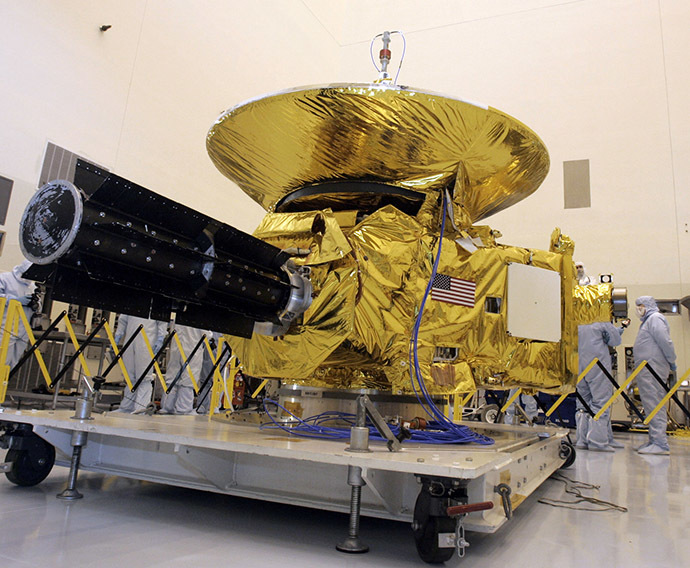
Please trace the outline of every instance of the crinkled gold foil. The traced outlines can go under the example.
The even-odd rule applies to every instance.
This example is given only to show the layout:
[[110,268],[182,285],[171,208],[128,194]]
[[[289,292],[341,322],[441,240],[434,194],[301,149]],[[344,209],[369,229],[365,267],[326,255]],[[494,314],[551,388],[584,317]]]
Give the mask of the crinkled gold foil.
[[379,182],[421,193],[436,192],[455,182],[453,200],[464,212],[457,221],[465,226],[514,204],[534,192],[546,176],[549,166],[548,153],[538,136],[519,121],[495,109],[415,89],[381,84],[336,84],[291,90],[251,100],[226,111],[210,129],[207,138],[208,153],[218,169],[267,210],[273,210],[279,202],[294,191],[316,184],[339,181],[360,181]]
[[574,251],[574,242],[566,235],[562,234],[560,228],[555,228],[551,235],[550,242],[550,251],[555,252],[566,253],[572,255]]
[[354,305],[357,288],[356,268],[351,264],[330,269],[319,286],[317,295],[309,308],[304,314],[302,323],[293,325],[285,336],[275,338],[256,334],[250,339],[228,337],[228,342],[248,373],[253,376],[273,378],[303,380],[311,377],[331,352],[339,346],[352,332]]
[[608,322],[612,320],[613,314],[612,294],[613,284],[596,284],[598,285],[574,286],[573,294],[574,298],[574,312],[573,316],[578,325],[583,325],[598,322]]
[[291,214],[268,214],[262,221],[254,234],[258,237],[281,249],[294,247],[311,250],[310,254],[305,257],[301,256],[296,258],[297,263],[312,265],[325,263],[343,258],[352,250],[345,237],[333,212],[327,210],[322,212],[313,211]]
[[[346,85],[301,88],[256,99],[232,108],[219,118],[207,135],[207,150],[216,167],[269,212],[255,235],[283,249],[309,249],[309,255],[295,257],[297,263],[311,268],[314,303],[282,338],[228,339],[249,374],[316,386],[349,389],[375,389],[405,394],[414,391],[410,376],[410,339],[427,288],[440,237],[443,245],[437,273],[476,282],[475,303],[469,307],[427,298],[419,330],[417,349],[421,374],[431,395],[446,395],[473,391],[478,387],[501,389],[517,386],[556,393],[572,391],[577,373],[577,320],[602,311],[602,306],[574,299],[573,241],[556,229],[551,237],[549,252],[499,244],[500,232],[473,223],[524,198],[536,190],[548,172],[549,158],[541,139],[521,123],[497,110],[418,90],[387,85]],[[560,342],[533,341],[508,335],[506,323],[507,277],[509,263],[528,264],[560,273],[562,300],[562,333]],[[449,194],[453,220],[439,236],[442,195]],[[501,300],[500,313],[487,312],[488,297]],[[395,191],[381,193],[363,183],[390,185]],[[449,348],[437,359],[437,347]]]
[[[302,321],[279,339],[254,336],[251,340],[232,338],[228,339],[250,375],[278,378],[314,386],[354,389],[366,388],[403,393],[412,393],[408,355],[412,330],[429,280],[439,237],[416,218],[388,206],[375,212],[350,229],[337,230],[329,224],[323,235],[305,231],[317,214],[330,219],[330,211],[270,215],[256,234],[285,248],[292,246],[318,251],[328,237],[339,244],[336,250],[350,250],[342,259],[312,264],[327,257],[309,256],[304,263],[312,268],[315,299]],[[445,395],[472,391],[478,387],[500,389],[518,386],[552,392],[570,391],[577,375],[577,323],[568,315],[572,310],[572,255],[496,244],[493,231],[487,227],[471,227],[468,234],[481,239],[483,246],[471,254],[455,242],[454,230],[445,235],[437,272],[476,282],[476,300],[472,308],[427,298],[419,333],[418,352],[421,371],[430,394]],[[508,263],[523,263],[558,272],[562,275],[564,306],[562,341],[553,343],[527,340],[508,335],[506,324]],[[457,358],[451,361],[434,361],[437,346],[457,348]],[[504,299],[500,313],[487,313],[485,306],[487,296]],[[341,234],[348,246],[341,245]]]

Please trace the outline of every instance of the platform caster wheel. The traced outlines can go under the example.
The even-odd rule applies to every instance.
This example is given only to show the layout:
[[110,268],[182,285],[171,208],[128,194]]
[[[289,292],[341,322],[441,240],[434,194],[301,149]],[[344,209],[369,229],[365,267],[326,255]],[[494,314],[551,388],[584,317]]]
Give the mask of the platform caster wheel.
[[33,486],[43,481],[49,474],[53,467],[55,460],[55,451],[54,447],[37,436],[33,435],[28,449],[10,449],[6,455],[5,461],[12,463],[11,469],[6,472],[6,476],[9,481],[19,486]]
[[493,423],[498,423],[499,419],[500,410],[497,404],[488,405],[482,409],[480,415],[480,419],[482,422]]
[[559,453],[560,458],[565,460],[563,464],[559,469],[564,469],[572,466],[575,461],[576,457],[576,450],[574,446],[569,442],[565,440],[561,440],[561,445]]
[[421,559],[427,563],[436,564],[442,563],[450,559],[455,552],[455,547],[439,548],[439,535],[446,533],[455,534],[456,521],[452,517],[434,516],[429,514],[432,507],[432,498],[425,492],[421,492],[417,499],[414,514],[414,520],[412,525],[417,551]]
[[415,540],[418,553],[421,559],[427,563],[436,564],[442,563],[452,558],[456,548],[439,548],[439,534],[448,533],[454,533],[456,524],[455,520],[449,517],[429,517],[424,525],[420,527],[419,531],[415,531]]

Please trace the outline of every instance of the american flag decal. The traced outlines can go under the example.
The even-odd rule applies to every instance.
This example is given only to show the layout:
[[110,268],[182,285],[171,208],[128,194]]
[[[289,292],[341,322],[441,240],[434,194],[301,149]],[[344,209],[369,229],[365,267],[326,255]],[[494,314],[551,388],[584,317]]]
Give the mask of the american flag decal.
[[472,308],[475,304],[476,283],[471,281],[461,279],[442,274],[436,274],[433,283],[431,291],[431,299]]

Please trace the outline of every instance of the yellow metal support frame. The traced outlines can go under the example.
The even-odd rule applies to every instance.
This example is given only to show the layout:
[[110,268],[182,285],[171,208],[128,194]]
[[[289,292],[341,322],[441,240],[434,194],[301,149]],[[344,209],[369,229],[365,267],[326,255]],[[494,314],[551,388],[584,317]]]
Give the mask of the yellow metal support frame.
[[[9,381],[10,367],[6,363],[11,338],[13,334],[17,334],[20,322],[26,331],[29,343],[33,346],[36,342],[35,337],[19,300],[8,300],[4,297],[0,299],[0,322],[5,315],[5,309],[7,308],[4,330],[0,344],[0,403],[4,403]],[[50,386],[52,381],[40,351],[37,348],[34,353],[46,385]]]
[[[154,361],[154,369],[155,373],[159,380],[164,390],[167,391],[166,382],[159,365],[157,361]],[[149,339],[144,329],[142,329],[141,333],[145,343],[148,351],[152,360],[155,358],[155,354],[153,350]]]
[[610,407],[613,402],[625,389],[647,364],[647,360],[640,362],[640,364],[620,386],[614,393],[612,396],[604,405],[593,418],[595,421],[599,419],[604,412]]
[[522,388],[518,388],[514,394],[508,400],[501,409],[502,414],[503,412],[504,414],[507,410],[520,395],[522,391]]
[[[214,383],[212,389],[211,408],[210,406],[209,419],[215,410],[219,405],[220,401],[220,397],[224,394],[229,397],[228,404],[231,404],[232,398],[231,390],[230,393],[227,388],[227,383],[230,382],[234,385],[234,379],[237,372],[240,368],[237,357],[233,355],[226,364],[228,368],[228,374],[227,379],[222,378],[222,373],[219,372],[218,375],[214,375]],[[219,344],[218,357],[222,352],[222,346]]]
[[644,425],[648,425],[651,420],[660,410],[671,398],[680,387],[684,381],[686,381],[690,375],[690,367],[679,380],[678,379],[673,387],[669,391],[662,399],[659,403],[644,421]]
[[[119,355],[119,350],[117,345],[113,333],[107,321],[104,326],[107,336],[116,357]],[[131,391],[133,384],[121,357],[118,362],[124,378],[127,385]]]
[[[598,362],[598,358],[594,358],[580,374],[576,382],[576,386],[583,379]],[[549,417],[560,405],[570,393],[565,393],[559,397],[556,401],[549,409],[546,413],[546,416]]]

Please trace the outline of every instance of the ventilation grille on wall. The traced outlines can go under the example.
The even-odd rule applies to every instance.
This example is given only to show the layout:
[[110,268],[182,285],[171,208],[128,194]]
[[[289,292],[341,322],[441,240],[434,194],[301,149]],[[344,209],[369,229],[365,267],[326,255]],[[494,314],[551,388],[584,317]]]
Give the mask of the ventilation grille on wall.
[[563,161],[564,177],[564,206],[566,209],[579,208],[587,208],[591,206],[590,173],[589,162],[588,158],[583,160]]
[[61,179],[73,182],[77,160],[82,160],[100,168],[105,171],[109,171],[108,170],[78,155],[48,141],[46,148],[43,164],[38,185],[39,188],[50,181]]

